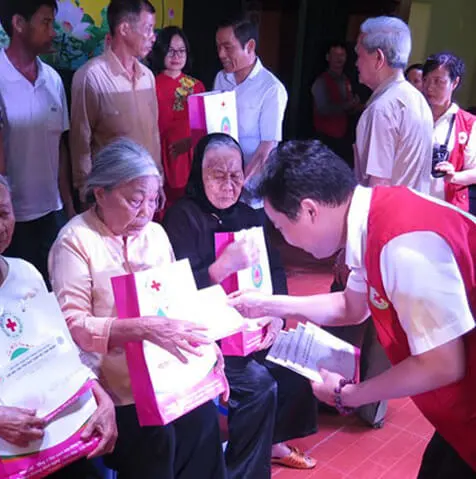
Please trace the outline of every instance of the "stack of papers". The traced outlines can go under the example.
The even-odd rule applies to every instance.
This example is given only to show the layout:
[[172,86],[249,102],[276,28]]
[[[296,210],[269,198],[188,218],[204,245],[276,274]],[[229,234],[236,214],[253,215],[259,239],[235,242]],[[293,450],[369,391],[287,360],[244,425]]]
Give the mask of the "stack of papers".
[[322,378],[318,371],[322,369],[337,373],[348,379],[359,380],[360,350],[352,345],[336,337],[310,322],[305,324],[299,323],[296,328],[286,331],[282,330],[268,354],[267,360],[287,368],[311,380],[322,383]]

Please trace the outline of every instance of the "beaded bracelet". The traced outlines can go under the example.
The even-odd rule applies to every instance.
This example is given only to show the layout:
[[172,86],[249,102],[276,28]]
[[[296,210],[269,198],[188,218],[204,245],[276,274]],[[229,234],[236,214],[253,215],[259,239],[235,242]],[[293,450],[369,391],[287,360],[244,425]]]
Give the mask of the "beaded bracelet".
[[342,405],[341,391],[346,385],[353,384],[357,383],[352,379],[341,379],[338,386],[334,389],[335,395],[335,406],[338,412],[342,415],[348,415],[354,412],[355,408],[347,407]]

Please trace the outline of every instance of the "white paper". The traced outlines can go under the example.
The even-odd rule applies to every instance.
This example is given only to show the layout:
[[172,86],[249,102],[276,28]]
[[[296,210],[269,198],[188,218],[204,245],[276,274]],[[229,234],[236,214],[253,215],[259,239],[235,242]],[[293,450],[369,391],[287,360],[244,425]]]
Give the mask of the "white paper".
[[238,125],[236,99],[236,95],[234,91],[222,92],[215,92],[202,93],[205,108],[206,124],[208,133],[224,133],[229,135],[239,142]]
[[186,320],[197,324],[206,326],[207,330],[202,333],[206,337],[216,340],[229,336],[245,328],[245,320],[235,309],[228,305],[227,296],[222,287],[219,285],[197,290],[192,270],[188,258],[159,267],[140,272],[134,273],[139,300],[139,305],[141,316],[166,316],[171,319]]
[[299,323],[296,330],[281,331],[275,343],[269,352],[267,360],[286,367],[314,381],[323,382],[318,370],[324,369],[341,374],[344,378],[354,379],[358,377],[358,350],[353,346],[325,331],[312,323],[305,324]]
[[[91,371],[81,363],[78,350],[71,337],[62,313],[53,293],[44,293],[27,300],[25,304],[2,300],[3,311],[0,318],[0,403],[8,406],[32,409],[36,410],[39,417],[44,417],[55,411],[76,394],[91,376]],[[96,408],[94,397],[89,390],[48,424],[43,440],[31,443],[27,448],[18,448],[0,439],[0,456],[14,456],[37,452],[64,442],[88,420]]]
[[262,227],[255,227],[234,233],[235,241],[238,241],[245,237],[247,238],[251,238],[259,250],[259,262],[251,267],[241,270],[237,273],[238,281],[238,286],[240,290],[252,289],[256,289],[266,294],[272,294],[273,290],[272,281],[265,239],[264,232]]

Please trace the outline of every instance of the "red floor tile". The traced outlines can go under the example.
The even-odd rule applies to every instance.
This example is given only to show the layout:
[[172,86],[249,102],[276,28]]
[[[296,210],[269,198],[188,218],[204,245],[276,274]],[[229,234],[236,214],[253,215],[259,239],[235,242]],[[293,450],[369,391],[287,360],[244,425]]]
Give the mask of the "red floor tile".
[[388,465],[392,466],[411,451],[419,442],[419,437],[403,432],[402,432],[393,437],[376,452],[369,457],[371,459],[375,462],[382,465]]
[[[379,479],[385,477],[385,473],[387,472],[388,468],[374,462],[370,460],[364,460],[357,468],[351,471],[346,477],[351,477],[354,479]],[[399,479],[407,479],[404,475]]]
[[[298,471],[273,466],[273,478],[280,479],[412,479],[416,477],[423,452],[429,439],[433,433],[433,428],[408,398],[390,401],[384,427],[375,431],[356,417],[342,417],[337,415],[321,414],[319,418],[319,432],[309,437],[290,442],[317,460],[318,464],[315,469]],[[288,275],[288,287],[291,295],[305,295],[328,292],[332,279],[332,261],[319,262],[299,253],[295,264],[296,252],[281,245],[285,252],[285,262]],[[291,318],[291,328],[297,318]]]

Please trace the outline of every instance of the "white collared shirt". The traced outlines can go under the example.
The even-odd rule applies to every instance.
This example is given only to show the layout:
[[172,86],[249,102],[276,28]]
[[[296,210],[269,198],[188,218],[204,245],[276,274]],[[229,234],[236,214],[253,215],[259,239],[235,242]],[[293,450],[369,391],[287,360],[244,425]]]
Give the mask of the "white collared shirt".
[[[463,280],[452,251],[447,242],[434,232],[422,231],[400,235],[388,242],[381,251],[380,264],[383,283],[386,294],[396,310],[400,322],[406,334],[412,355],[418,355],[442,345],[467,333],[476,326],[468,303]],[[373,189],[357,186],[350,207],[347,225],[346,264],[351,270],[347,286],[354,291],[367,294],[367,274],[365,266],[368,220]],[[452,206],[421,194],[420,195],[447,207]]]
[[[452,116],[458,112],[460,108],[455,102],[450,107],[434,124],[433,137],[433,144],[443,145],[445,143],[449,128]],[[469,138],[463,138],[463,142],[467,142],[464,152],[464,163],[463,170],[467,170],[476,167],[476,121],[473,125]],[[444,192],[445,182],[444,177],[440,178],[435,178],[431,177],[430,195],[441,199],[445,199],[445,190]],[[455,124],[454,123],[448,143],[447,148],[450,154],[454,148],[456,140]]]
[[17,221],[30,221],[62,208],[58,184],[60,139],[63,132],[69,130],[69,123],[67,102],[62,81],[58,73],[52,68],[38,59],[38,76],[34,85],[30,82],[15,68],[6,55],[5,50],[0,50],[0,110],[2,111],[3,127],[2,131],[6,164],[6,172],[11,185],[13,206]]
[[256,63],[248,77],[241,83],[237,85],[234,73],[226,73],[222,70],[217,74],[214,84],[214,90],[236,92],[239,143],[243,150],[246,164],[250,162],[261,141],[282,141],[282,125],[288,97],[285,87],[276,76],[263,66],[258,57]]
[[431,168],[433,121],[431,111],[423,95],[404,78],[403,74],[399,72],[375,90],[358,122],[354,152],[355,156],[355,170],[358,182],[367,187],[371,176],[389,179],[391,185],[404,185],[425,193],[429,193]]

